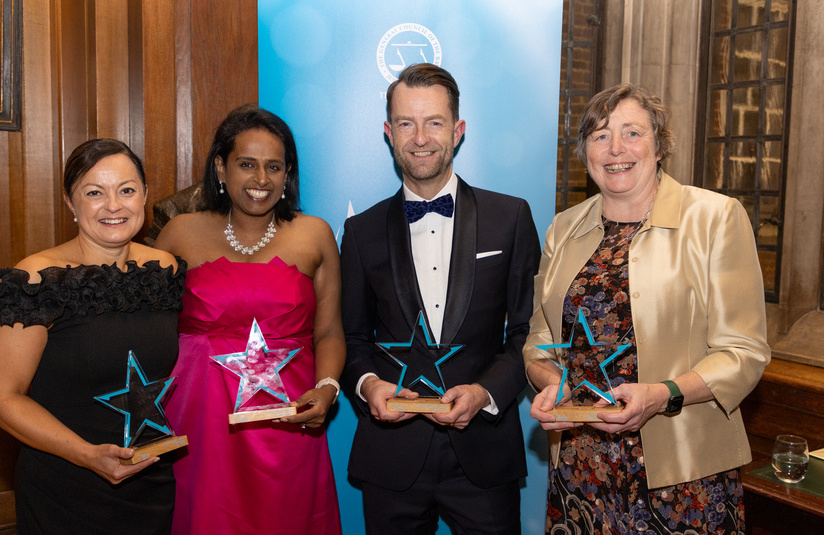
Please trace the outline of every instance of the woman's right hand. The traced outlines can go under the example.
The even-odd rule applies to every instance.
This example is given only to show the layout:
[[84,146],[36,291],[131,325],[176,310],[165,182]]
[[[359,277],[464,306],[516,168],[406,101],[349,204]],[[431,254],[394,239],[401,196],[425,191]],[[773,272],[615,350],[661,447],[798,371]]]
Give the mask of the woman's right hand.
[[113,484],[118,484],[158,461],[160,457],[152,457],[133,465],[129,464],[125,465],[119,461],[132,458],[135,452],[133,448],[120,447],[113,444],[89,445],[83,465]]
[[[557,421],[555,416],[550,412],[555,408],[559,384],[552,382],[536,395],[530,409],[530,416],[537,420],[545,430],[559,431],[582,426],[580,422]],[[565,392],[560,405],[570,405],[570,392]],[[569,390],[567,385],[564,390]]]

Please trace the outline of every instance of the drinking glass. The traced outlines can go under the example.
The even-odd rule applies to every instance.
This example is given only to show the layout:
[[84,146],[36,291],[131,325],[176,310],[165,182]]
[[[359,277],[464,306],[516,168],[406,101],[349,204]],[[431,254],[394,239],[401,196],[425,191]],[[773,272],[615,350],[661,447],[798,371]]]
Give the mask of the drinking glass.
[[772,464],[776,477],[782,481],[788,483],[797,483],[804,479],[806,474],[809,460],[809,453],[807,441],[802,437],[794,435],[779,435],[775,441],[772,456]]

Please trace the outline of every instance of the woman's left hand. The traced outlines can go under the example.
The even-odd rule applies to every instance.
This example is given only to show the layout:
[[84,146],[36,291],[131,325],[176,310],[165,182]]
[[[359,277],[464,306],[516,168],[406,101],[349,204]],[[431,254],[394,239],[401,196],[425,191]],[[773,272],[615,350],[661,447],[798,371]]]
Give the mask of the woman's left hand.
[[[613,389],[614,397],[624,405],[623,411],[615,413],[603,413],[603,422],[594,422],[589,424],[594,428],[611,433],[616,433],[626,431],[637,431],[652,417],[658,413],[661,406],[666,401],[667,397],[662,397],[663,391],[667,392],[666,387],[658,383],[654,384],[640,383],[625,383]],[[608,404],[602,401],[595,405],[605,406]]]
[[297,424],[307,427],[319,427],[323,425],[326,416],[329,409],[334,402],[337,391],[335,387],[331,385],[325,385],[320,388],[315,388],[311,389],[305,393],[293,403],[298,408],[308,405],[308,409],[291,416],[280,418],[280,422]]

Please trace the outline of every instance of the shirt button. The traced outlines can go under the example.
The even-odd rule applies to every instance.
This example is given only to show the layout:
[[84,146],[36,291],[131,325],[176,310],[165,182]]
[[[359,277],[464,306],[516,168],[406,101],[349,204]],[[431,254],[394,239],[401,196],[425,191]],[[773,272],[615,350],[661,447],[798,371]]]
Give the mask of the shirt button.
[[632,295],[633,298],[638,298],[640,297],[640,293],[636,291]]
[[433,267],[433,271],[437,270],[437,267]]
[[437,304],[436,303],[435,308],[439,308],[439,306],[441,305]]
[[638,262],[639,260],[639,258],[638,257],[634,257],[630,260],[633,262]]

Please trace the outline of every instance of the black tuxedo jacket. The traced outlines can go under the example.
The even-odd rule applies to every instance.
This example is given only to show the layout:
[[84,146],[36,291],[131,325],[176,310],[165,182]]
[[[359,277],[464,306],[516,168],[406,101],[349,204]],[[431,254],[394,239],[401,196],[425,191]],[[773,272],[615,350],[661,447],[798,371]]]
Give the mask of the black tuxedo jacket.
[[[524,448],[516,398],[526,385],[521,350],[527,336],[532,307],[534,277],[539,266],[540,244],[529,206],[525,200],[471,187],[459,178],[448,289],[440,344],[464,344],[464,348],[441,368],[446,388],[476,382],[486,388],[500,410],[494,417],[482,409],[464,430],[447,427],[451,444],[470,482],[485,489],[526,476]],[[346,221],[341,249],[343,320],[347,345],[347,359],[342,378],[344,388],[352,394],[359,378],[370,371],[388,382],[397,383],[400,370],[381,354],[376,342],[409,342],[423,305],[412,258],[409,228],[402,209],[403,191]],[[358,412],[358,425],[350,456],[349,471],[351,477],[393,490],[403,490],[411,486],[422,469],[436,424],[421,416],[399,423],[382,423],[371,417],[367,404],[355,395],[351,396]]]

